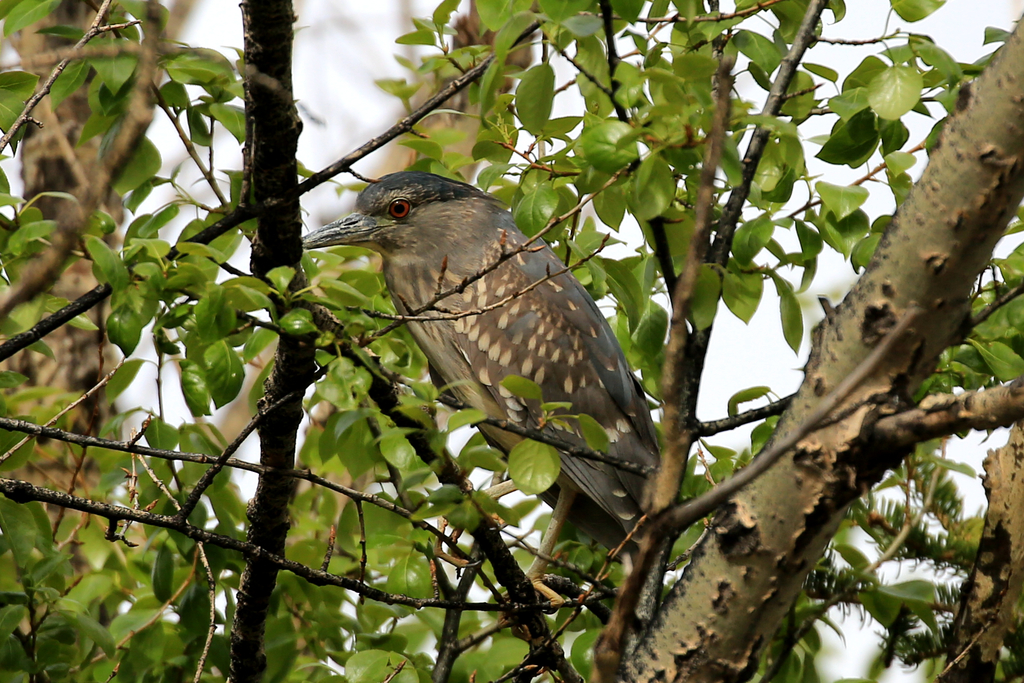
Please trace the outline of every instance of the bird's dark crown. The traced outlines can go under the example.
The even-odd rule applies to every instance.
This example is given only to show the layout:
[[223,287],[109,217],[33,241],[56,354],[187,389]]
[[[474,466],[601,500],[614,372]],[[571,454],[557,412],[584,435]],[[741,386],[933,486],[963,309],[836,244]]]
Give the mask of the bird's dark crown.
[[489,195],[468,184],[431,173],[419,171],[403,171],[384,176],[379,182],[368,185],[360,194],[357,200],[356,209],[366,215],[379,215],[385,212],[390,202],[396,199],[407,199],[414,207],[431,202],[443,202],[470,199],[491,199]]

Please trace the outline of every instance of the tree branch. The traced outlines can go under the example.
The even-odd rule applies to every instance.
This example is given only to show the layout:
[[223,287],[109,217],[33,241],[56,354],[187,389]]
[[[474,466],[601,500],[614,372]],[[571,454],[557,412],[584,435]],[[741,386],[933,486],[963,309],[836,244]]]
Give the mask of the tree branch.
[[1024,423],[1018,421],[1011,430],[1008,443],[1001,448],[990,451],[984,465],[986,474],[983,481],[989,503],[985,516],[984,527],[972,570],[961,591],[961,604],[954,623],[947,653],[947,665],[936,680],[942,683],[979,683],[993,680],[1007,633],[1015,626],[1017,607],[1024,583]]

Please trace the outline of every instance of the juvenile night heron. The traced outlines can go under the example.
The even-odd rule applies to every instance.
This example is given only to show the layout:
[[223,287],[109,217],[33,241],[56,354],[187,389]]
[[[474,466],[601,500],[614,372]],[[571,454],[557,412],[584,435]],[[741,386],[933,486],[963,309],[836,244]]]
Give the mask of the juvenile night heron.
[[[423,313],[439,320],[408,323],[411,332],[428,359],[435,382],[447,386],[461,401],[490,415],[531,429],[540,426],[540,402],[518,398],[499,383],[509,374],[533,379],[542,389],[544,401],[572,401],[571,414],[587,413],[604,427],[610,439],[609,454],[620,460],[656,468],[659,460],[656,435],[643,392],[628,365],[614,335],[592,298],[571,273],[558,274],[565,267],[546,244],[539,242],[505,261],[460,292],[439,301],[438,310]],[[472,186],[426,172],[394,172],[368,187],[357,197],[356,212],[309,234],[303,242],[306,250],[343,244],[365,246],[382,254],[384,277],[397,310],[404,315],[434,299],[439,289],[446,290],[479,273],[528,241],[501,202]],[[556,484],[540,496],[555,509],[540,551],[550,556],[564,518],[610,549],[620,544],[639,519],[645,478],[612,466],[562,453],[561,472]],[[488,442],[507,454],[522,438],[492,426],[480,425]],[[550,432],[569,443],[584,444],[578,433],[562,430]],[[529,573],[535,580],[546,565],[535,562]],[[452,312],[483,311],[452,320]]]

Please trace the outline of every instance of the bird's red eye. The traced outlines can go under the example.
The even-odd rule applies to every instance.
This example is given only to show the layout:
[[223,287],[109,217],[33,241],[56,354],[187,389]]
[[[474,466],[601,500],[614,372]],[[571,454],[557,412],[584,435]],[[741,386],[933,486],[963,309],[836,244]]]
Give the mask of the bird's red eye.
[[389,213],[393,218],[400,219],[406,217],[409,213],[411,209],[411,204],[406,200],[402,199],[398,199],[391,202],[389,206]]

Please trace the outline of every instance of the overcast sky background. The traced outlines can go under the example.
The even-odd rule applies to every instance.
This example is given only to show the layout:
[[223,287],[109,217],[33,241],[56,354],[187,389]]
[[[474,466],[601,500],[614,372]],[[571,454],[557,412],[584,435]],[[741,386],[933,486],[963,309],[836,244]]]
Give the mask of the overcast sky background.
[[[295,90],[305,127],[300,142],[300,160],[310,169],[322,168],[384,130],[405,113],[398,101],[373,85],[376,79],[410,77],[392,56],[411,53],[408,47],[393,44],[396,37],[411,30],[407,16],[429,17],[437,2],[418,0],[380,0],[370,3],[347,0],[311,0],[297,2],[298,28],[295,50]],[[716,321],[698,412],[702,420],[725,416],[728,398],[737,391],[755,385],[769,385],[779,397],[797,389],[808,349],[806,339],[797,357],[783,341],[773,286],[768,285],[758,312],[747,326],[721,305]],[[960,62],[973,62],[993,49],[982,44],[986,26],[1010,29],[1021,12],[1021,0],[952,0],[925,21],[908,24],[890,12],[888,0],[847,0],[847,19],[835,26],[826,24],[824,36],[859,40],[880,36],[899,28],[929,35]],[[233,60],[242,42],[240,14],[235,3],[199,2],[181,38],[188,44],[220,49]],[[822,629],[829,647],[847,655],[829,659],[822,679],[828,681],[865,675],[872,636],[856,618],[845,621],[846,644]],[[803,297],[806,330],[823,317],[815,297],[824,295],[837,304],[857,276],[840,258],[822,258],[814,284]],[[302,200],[309,230],[349,210],[355,197],[350,191],[338,197],[336,186],[324,185]],[[880,46],[853,47],[819,44],[809,54],[808,61],[829,65],[845,77],[867,54],[877,54]],[[805,147],[810,172],[833,184],[846,184],[862,176],[880,161],[877,153],[864,168],[852,169],[823,164],[812,158],[818,148],[810,142]],[[978,436],[950,446],[949,456],[971,464],[979,473],[986,449],[1005,443],[1005,433],[996,433],[986,444]],[[158,116],[154,122],[167,172],[186,159],[169,124]],[[216,148],[219,167],[240,168],[240,150],[234,139],[222,133]],[[871,198],[864,208],[872,219],[893,209],[892,194],[881,184],[873,184]],[[904,119],[911,131],[907,149],[923,139],[936,120],[913,114]],[[164,397],[171,414],[186,420],[188,412],[173,382],[167,382]],[[980,509],[985,501],[979,481],[958,477],[969,498],[968,510]],[[749,429],[715,438],[714,443],[740,449],[749,446]],[[830,131],[834,117],[821,117],[810,125],[800,127],[804,139]],[[765,93],[742,76],[737,83],[742,96],[761,105]],[[921,673],[892,669],[880,681],[922,680]],[[156,407],[152,390],[141,390],[130,395],[131,404]],[[156,191],[141,209],[147,212],[170,198]],[[356,165],[360,173],[376,175],[374,156]],[[571,66],[556,61],[559,84],[572,76]],[[258,458],[254,439],[250,439],[242,457]],[[568,113],[574,104],[561,95],[556,103]],[[926,158],[920,153],[912,175],[919,176]],[[184,163],[183,178],[195,176],[188,163]],[[247,255],[239,255],[236,264],[247,269]],[[197,185],[192,189],[204,200],[204,188]],[[249,493],[255,481],[251,479],[242,485]],[[732,2],[722,2],[722,11],[731,11]],[[836,94],[827,83],[821,93]],[[742,27],[758,30],[756,20]],[[795,191],[793,207],[803,202]],[[180,222],[193,218],[183,210]],[[633,225],[633,245],[639,239]]]

